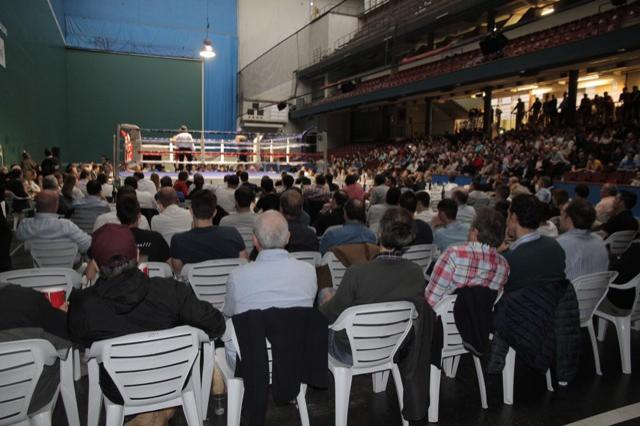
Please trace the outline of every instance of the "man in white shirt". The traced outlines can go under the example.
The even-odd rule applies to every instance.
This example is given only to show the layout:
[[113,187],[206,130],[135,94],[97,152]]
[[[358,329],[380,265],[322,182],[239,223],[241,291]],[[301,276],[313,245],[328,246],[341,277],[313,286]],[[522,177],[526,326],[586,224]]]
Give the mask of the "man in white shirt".
[[[145,178],[144,173],[140,172],[136,172],[132,175],[137,179],[138,185],[138,190],[146,192],[154,196],[157,192],[155,184],[151,181]],[[140,207],[143,208],[145,207]]]
[[[227,282],[227,290],[223,312],[226,317],[230,317],[251,310],[257,309],[303,307],[312,307],[317,291],[317,280],[315,270],[310,264],[291,258],[284,248],[289,241],[290,235],[287,222],[281,213],[274,210],[270,210],[258,216],[254,229],[253,242],[259,253],[255,261],[239,267],[232,271]],[[225,341],[225,348],[228,361],[235,366],[235,348]]]
[[226,185],[222,185],[216,189],[215,193],[217,200],[218,205],[223,208],[226,212],[231,213],[236,212],[236,207],[235,192],[239,184],[239,179],[236,174],[232,174],[227,176],[226,181]]
[[141,209],[151,209],[155,210],[157,207],[154,195],[153,195],[146,191],[138,189],[138,181],[134,176],[130,176],[124,179],[124,186],[130,186],[136,190],[136,195]]
[[57,192],[50,190],[43,190],[35,197],[36,213],[34,217],[30,218],[26,218],[21,221],[15,233],[17,239],[21,241],[27,242],[34,239],[61,239],[73,241],[78,245],[79,252],[84,253],[88,250],[91,244],[91,236],[82,231],[79,227],[69,220],[58,217],[57,213],[59,198]]
[[600,192],[601,200],[596,204],[595,208],[598,221],[602,223],[606,222],[614,214],[615,202],[617,193],[617,189],[615,185],[607,183],[602,186]]
[[452,194],[452,199],[457,203],[458,207],[456,218],[458,222],[470,225],[475,218],[476,214],[475,209],[467,204],[468,199],[468,195],[466,191],[462,190],[454,190]]
[[178,199],[176,191],[170,187],[164,187],[159,192],[158,205],[161,210],[159,215],[154,216],[151,221],[151,229],[160,233],[170,246],[174,234],[191,230],[193,221],[191,214],[188,210],[181,208],[178,204]]
[[430,207],[430,194],[426,191],[419,191],[415,194],[416,196],[417,202],[415,219],[420,220],[430,225],[433,218],[434,218],[435,214]]
[[[121,224],[118,218],[115,210],[102,214],[97,217],[93,227],[93,231],[108,223],[115,224]],[[125,195],[132,195],[138,197],[135,191],[132,187],[122,186],[118,192],[117,197],[118,199]],[[138,224],[138,228],[144,230],[150,230],[150,227],[148,221],[144,215],[141,215]]]
[[254,197],[253,192],[249,187],[241,187],[235,190],[236,214],[228,215],[222,218],[219,225],[222,226],[228,226],[238,228],[248,228],[253,229],[256,219],[258,215],[251,211],[250,207]]
[[[177,156],[178,161],[181,162],[185,160],[192,162],[192,155],[191,153],[194,149],[194,144],[192,135],[188,133],[188,129],[186,125],[182,125],[180,128],[180,133],[176,135],[173,139],[176,146]],[[176,170],[183,170],[185,165],[181,163],[176,166]],[[191,171],[191,164],[189,163],[186,170]]]

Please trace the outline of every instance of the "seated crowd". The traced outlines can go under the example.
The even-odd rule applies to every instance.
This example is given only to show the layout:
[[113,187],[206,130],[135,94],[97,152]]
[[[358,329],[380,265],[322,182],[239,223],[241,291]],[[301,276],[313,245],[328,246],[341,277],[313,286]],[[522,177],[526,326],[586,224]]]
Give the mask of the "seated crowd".
[[[10,285],[0,285],[0,302],[5,312],[0,320],[0,332],[25,327],[39,327],[56,339],[71,341],[86,348],[96,341],[132,333],[188,325],[204,330],[213,340],[223,336],[226,319],[254,310],[316,307],[328,323],[334,322],[349,307],[377,302],[410,301],[426,322],[441,299],[468,287],[492,291],[489,312],[498,292],[505,292],[496,309],[509,298],[540,286],[556,286],[584,275],[616,268],[627,281],[640,272],[640,268],[627,253],[637,253],[637,242],[623,256],[610,256],[603,238],[623,230],[638,232],[638,222],[631,213],[637,202],[635,193],[604,185],[600,203],[593,207],[581,187],[572,200],[565,190],[553,188],[551,179],[540,172],[553,169],[554,145],[560,138],[566,146],[574,143],[569,135],[540,135],[530,148],[485,162],[485,166],[509,171],[506,176],[490,173],[488,183],[476,177],[468,188],[456,185],[453,178],[436,200],[417,156],[435,148],[419,144],[400,148],[389,165],[402,163],[403,167],[379,169],[369,190],[360,184],[361,177],[345,159],[340,166],[349,170],[341,188],[333,182],[333,174],[317,173],[312,180],[303,172],[297,181],[285,172],[277,183],[265,175],[256,186],[244,171],[228,175],[220,186],[207,185],[202,175],[181,171],[176,181],[136,172],[105,193],[110,169],[109,163],[77,173],[74,165],[63,178],[58,157],[50,156],[41,164],[43,187],[32,192],[36,214],[21,219],[13,235],[29,249],[29,242],[40,239],[65,239],[76,243],[86,265],[87,287],[73,291],[59,313],[29,292]],[[220,310],[200,299],[184,281],[185,266],[216,259],[243,259],[227,278],[224,307]],[[327,279],[327,266],[316,267],[288,255],[297,252],[333,253],[347,268],[339,287]],[[329,355],[345,365],[354,363],[349,340],[343,331],[330,331],[327,340]],[[409,246],[434,245],[438,252],[426,269],[403,257]],[[174,278],[149,278],[138,266],[146,262],[164,262],[171,266]],[[446,143],[451,159],[437,159],[438,166],[454,173],[466,160],[454,157],[462,151]],[[101,385],[106,396],[113,401],[123,401],[116,387],[102,376]],[[83,228],[74,218],[83,209],[91,209],[91,226]],[[225,350],[229,365],[237,364],[236,348],[227,340]],[[629,296],[617,295],[606,302],[628,309]],[[427,403],[411,414],[411,421],[425,418]],[[549,158],[526,157],[534,145]],[[21,194],[13,176],[3,188]],[[476,139],[474,151],[480,155],[487,150],[482,141]],[[151,414],[167,421],[173,411]],[[508,134],[500,143],[508,147],[515,144]],[[379,160],[388,161],[387,155],[375,150]]]

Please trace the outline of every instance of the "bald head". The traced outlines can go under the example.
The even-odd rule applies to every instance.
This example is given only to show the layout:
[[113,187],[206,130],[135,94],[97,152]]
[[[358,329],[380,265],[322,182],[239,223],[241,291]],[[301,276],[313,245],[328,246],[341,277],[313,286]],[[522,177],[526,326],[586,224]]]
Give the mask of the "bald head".
[[173,204],[178,204],[178,199],[176,191],[171,187],[164,187],[159,190],[158,196],[158,202],[161,204],[163,208],[167,208],[169,206]]
[[288,243],[290,235],[287,222],[284,216],[280,213],[274,210],[269,210],[259,215],[254,226],[254,236],[257,241],[260,250],[269,249],[283,249]]
[[57,192],[52,190],[44,190],[36,195],[35,199],[36,211],[39,213],[56,213],[58,209],[59,197]]

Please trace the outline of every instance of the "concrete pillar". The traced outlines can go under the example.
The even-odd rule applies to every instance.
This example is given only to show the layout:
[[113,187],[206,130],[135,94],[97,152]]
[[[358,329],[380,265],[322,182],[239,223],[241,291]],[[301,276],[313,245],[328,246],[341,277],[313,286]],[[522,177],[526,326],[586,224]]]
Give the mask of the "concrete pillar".
[[567,125],[574,125],[576,121],[577,92],[578,86],[578,82],[579,70],[569,70],[567,105],[566,111],[562,111],[563,116],[565,121]]
[[432,121],[433,103],[433,98],[429,97],[425,98],[425,130],[424,132],[425,136],[431,136],[433,127]]
[[484,89],[484,103],[483,126],[483,130],[485,134],[490,138],[492,134],[492,118],[493,114],[492,105],[492,87],[488,87]]

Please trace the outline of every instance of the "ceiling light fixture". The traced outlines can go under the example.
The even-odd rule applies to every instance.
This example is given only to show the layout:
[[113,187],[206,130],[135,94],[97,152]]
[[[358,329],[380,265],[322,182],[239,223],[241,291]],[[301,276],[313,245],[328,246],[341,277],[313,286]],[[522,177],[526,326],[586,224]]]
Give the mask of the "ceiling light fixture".
[[208,36],[210,25],[208,11],[208,0],[206,0],[206,17],[207,21],[206,30],[206,36],[203,42],[203,45],[199,53],[200,56],[205,59],[215,58],[216,54],[213,48],[211,39]]

